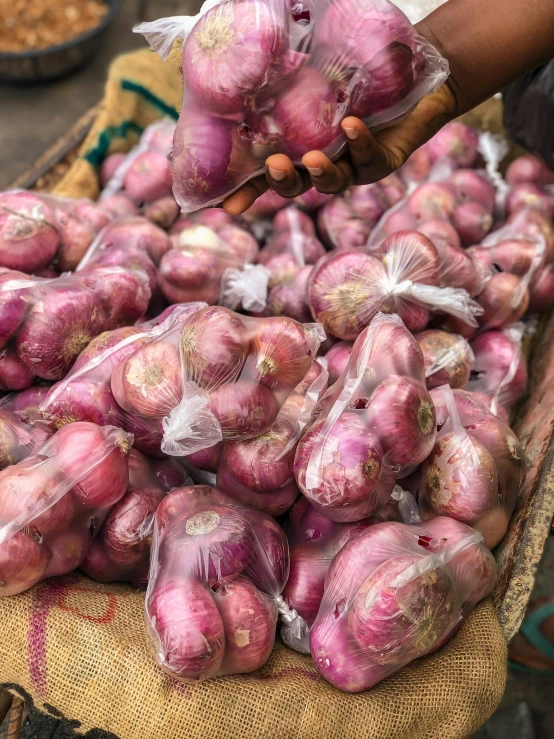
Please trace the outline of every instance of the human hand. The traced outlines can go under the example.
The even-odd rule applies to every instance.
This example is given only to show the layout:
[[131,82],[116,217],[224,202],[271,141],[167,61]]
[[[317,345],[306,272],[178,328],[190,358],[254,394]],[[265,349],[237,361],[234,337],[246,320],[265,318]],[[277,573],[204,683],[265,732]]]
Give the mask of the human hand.
[[372,134],[361,120],[354,117],[346,117],[341,124],[347,138],[348,150],[334,163],[321,151],[311,151],[304,155],[302,162],[305,168],[296,168],[288,157],[282,154],[271,155],[266,161],[266,174],[255,177],[224,200],[224,208],[231,215],[239,215],[249,208],[261,194],[270,188],[284,197],[293,198],[313,187],[323,193],[340,193],[352,185],[368,184],[382,179],[400,167],[415,150],[433,136],[440,128],[457,115],[456,99],[447,82],[434,94],[424,97],[409,115],[392,126]]

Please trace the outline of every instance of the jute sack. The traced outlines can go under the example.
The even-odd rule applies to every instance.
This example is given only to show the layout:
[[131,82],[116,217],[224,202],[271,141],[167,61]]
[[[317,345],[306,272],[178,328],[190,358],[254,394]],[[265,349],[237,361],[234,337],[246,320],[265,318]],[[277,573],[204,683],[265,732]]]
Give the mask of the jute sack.
[[[503,693],[506,676],[506,640],[490,600],[479,605],[456,637],[436,654],[406,667],[365,694],[343,695],[320,678],[311,659],[277,645],[267,665],[255,674],[214,679],[196,686],[185,686],[164,675],[156,666],[149,649],[143,621],[144,594],[122,585],[99,585],[78,574],[49,581],[18,597],[0,599],[0,683],[22,692],[39,710],[53,711],[81,724],[80,731],[99,729],[125,739],[355,739],[456,739],[468,736],[493,713]],[[130,149],[146,125],[163,115],[177,116],[182,84],[177,56],[163,64],[154,53],[143,51],[122,56],[112,64],[100,113],[75,162],[55,191],[68,196],[97,196],[97,168],[108,152]]]

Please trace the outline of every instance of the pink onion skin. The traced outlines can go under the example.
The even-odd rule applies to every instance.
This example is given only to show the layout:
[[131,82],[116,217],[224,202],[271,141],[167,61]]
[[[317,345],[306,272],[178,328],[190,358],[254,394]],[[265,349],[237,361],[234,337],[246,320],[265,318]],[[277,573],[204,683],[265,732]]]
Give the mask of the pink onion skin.
[[336,523],[314,508],[306,498],[302,496],[296,502],[290,511],[289,518],[291,529],[291,539],[300,544],[323,540],[329,540],[339,532],[340,528],[340,524]]
[[44,577],[51,557],[51,552],[44,542],[40,542],[24,531],[19,531],[0,545],[0,596],[16,595],[27,590]]
[[262,314],[265,317],[276,317],[285,316],[291,318],[300,323],[306,323],[311,322],[312,318],[310,309],[307,303],[307,282],[312,270],[311,264],[302,269],[289,281],[281,285],[277,285],[270,289],[267,298],[266,307]]
[[274,597],[282,592],[287,580],[289,572],[289,550],[287,538],[283,530],[273,518],[261,511],[253,510],[247,507],[242,509],[242,513],[251,525],[255,541],[254,553],[244,573],[260,590]]
[[417,218],[410,212],[405,205],[401,208],[392,210],[384,215],[384,219],[381,225],[384,235],[390,235],[403,230],[412,230],[416,228],[417,224]]
[[508,217],[507,224],[513,226],[517,231],[518,238],[540,243],[544,240],[546,243],[546,254],[545,258],[549,263],[554,257],[554,226],[549,218],[537,209],[528,208],[517,212]]
[[387,203],[382,193],[376,184],[370,184],[354,187],[349,190],[350,195],[349,204],[356,216],[363,219],[375,226],[387,208]]
[[124,410],[150,418],[160,418],[166,415],[180,403],[182,392],[181,367],[178,347],[163,339],[140,347],[130,356],[118,364],[112,375],[111,388],[117,402]]
[[521,209],[526,208],[532,208],[540,211],[549,218],[552,219],[554,212],[554,197],[545,191],[540,187],[532,183],[521,183],[513,186],[507,196],[505,205],[507,214],[511,215]]
[[385,238],[378,250],[389,274],[401,279],[408,279],[422,284],[437,285],[439,280],[439,255],[431,240],[416,231],[399,231]]
[[444,157],[452,159],[458,166],[463,168],[472,167],[476,164],[478,157],[478,135],[476,131],[463,123],[454,121],[447,124],[425,145],[433,163],[434,162]]
[[134,436],[134,447],[138,450],[152,459],[160,459],[165,456],[161,451],[161,445],[163,437],[163,431],[161,419],[156,419],[150,418],[146,421],[136,416],[125,413],[123,421],[123,428]]
[[530,299],[529,308],[530,312],[542,312],[548,310],[554,303],[554,267],[551,265],[547,265],[540,268],[537,271],[533,280],[529,286]]
[[469,251],[457,246],[447,244],[439,249],[440,255],[439,286],[464,289],[472,297],[478,296],[482,290],[488,268],[473,258]]
[[509,184],[514,185],[522,183],[550,184],[554,183],[554,173],[550,171],[543,161],[539,157],[532,154],[526,154],[515,159],[508,167],[506,173],[506,179]]
[[8,524],[23,513],[27,513],[38,506],[42,512],[32,517],[26,529],[33,537],[48,537],[65,529],[71,524],[75,515],[75,501],[71,492],[66,492],[51,507],[46,508],[56,491],[57,487],[63,478],[59,475],[53,474],[54,470],[53,466],[37,466],[37,460],[31,457],[15,466],[4,469],[0,474],[0,521],[3,525]]
[[151,150],[146,150],[138,154],[125,173],[123,180],[123,187],[127,194],[134,200],[141,203],[150,203],[171,194],[172,180],[171,169],[167,157],[162,153]]
[[406,195],[406,187],[398,175],[393,172],[378,182],[379,188],[384,195],[386,200],[391,207],[403,200]]
[[[297,448],[294,466],[295,477],[301,490],[311,503],[333,520],[355,521],[370,515],[390,493],[393,483],[391,479],[390,489],[383,494],[381,482],[383,452],[378,438],[365,427],[362,417],[355,413],[350,412],[342,414],[332,426],[325,438],[321,434],[325,420],[317,421],[301,439]],[[310,467],[320,459],[323,467],[317,470],[318,486],[307,488],[307,474]]]
[[296,256],[295,249],[301,248],[305,264],[314,264],[326,253],[325,249],[319,240],[313,236],[302,234],[292,234],[286,231],[282,231],[271,240],[260,252],[258,262],[265,265],[274,257],[284,253]]
[[105,324],[105,330],[111,330],[125,326],[131,325],[143,318],[147,310],[152,295],[147,274],[143,272],[129,269],[113,269],[97,267],[85,270],[81,273],[85,285],[89,286],[100,301],[106,317]]
[[434,318],[432,326],[442,330],[461,335],[465,339],[470,340],[476,335],[478,328],[474,326],[471,326],[463,321],[463,320],[453,316],[438,316]]
[[430,219],[425,221],[418,226],[418,231],[429,238],[439,252],[441,248],[450,245],[460,247],[461,241],[458,233],[454,227],[447,221],[442,219]]
[[226,308],[217,306],[203,309],[193,314],[186,320],[181,329],[179,339],[181,357],[186,381],[191,380],[209,391],[226,383],[234,382],[240,376],[245,363],[249,346],[247,332],[238,314]]
[[257,261],[259,252],[259,248],[257,243],[253,236],[244,229],[234,224],[228,224],[221,227],[218,232],[219,237],[228,249],[230,249],[236,259],[242,264],[249,264]]
[[139,328],[132,326],[128,326],[104,332],[95,337],[81,353],[76,360],[72,369],[72,375],[82,369],[92,361],[97,360],[102,354],[106,355],[102,362],[92,369],[94,380],[110,383],[113,371],[120,361],[129,355],[147,339],[143,338],[138,339],[121,347],[120,344],[127,339],[137,336],[140,332]]
[[[483,405],[492,412],[492,398],[485,394],[478,391],[471,391],[471,395],[472,395]],[[510,418],[508,413],[502,405],[496,404],[494,415],[508,425],[510,422]]]
[[[527,364],[520,347],[515,344],[501,331],[492,330],[482,333],[472,340],[471,345],[475,358],[474,370],[479,373],[479,385],[481,389],[493,394],[498,391],[500,401],[508,412],[524,393],[527,386]],[[514,361],[518,363],[513,377],[506,383],[506,378]]]
[[9,407],[10,411],[17,412],[24,420],[28,420],[38,409],[41,403],[50,390],[50,386],[41,386],[35,385],[17,393],[10,401]]
[[494,459],[486,447],[475,438],[450,432],[437,442],[431,454],[423,463],[422,478],[422,487],[419,501],[424,519],[438,515],[451,517],[470,525],[474,523],[485,513],[496,505],[498,496],[498,476]]
[[529,291],[525,286],[522,290],[522,284],[520,278],[509,273],[502,272],[493,275],[487,283],[478,298],[478,302],[484,310],[483,314],[478,318],[480,326],[484,329],[500,328],[517,322],[527,310],[529,303]]
[[317,211],[332,199],[333,195],[321,193],[314,188],[312,188],[296,198],[295,199],[295,203],[303,210],[309,213],[314,213]]
[[238,482],[227,466],[220,466],[217,473],[217,485],[231,498],[242,504],[255,510],[276,518],[285,514],[301,494],[294,480],[278,489],[258,492],[246,487]]
[[468,382],[472,365],[471,352],[469,345],[461,336],[436,329],[432,329],[419,333],[415,337],[423,353],[426,371],[437,363],[441,363],[447,359],[445,366],[426,378],[427,390],[447,384],[453,389],[464,387]]
[[126,158],[126,154],[121,152],[109,154],[104,160],[100,169],[100,175],[99,177],[101,186],[104,187],[114,175],[116,171]]
[[126,195],[122,193],[115,193],[115,194],[102,198],[100,201],[103,209],[114,217],[130,217],[140,215],[140,211],[133,201]]
[[[380,382],[392,374],[412,377],[424,384],[424,360],[422,352],[417,342],[406,327],[391,321],[384,323],[377,327],[371,358],[372,367],[375,374],[375,382]],[[359,362],[363,345],[368,328],[364,334],[353,346],[351,357],[353,362]]]
[[372,432],[379,440],[390,463],[403,466],[417,466],[429,455],[434,445],[436,433],[436,421],[433,403],[425,387],[415,379],[391,375],[380,383],[372,393],[366,413],[367,422]]
[[223,446],[223,442],[218,442],[217,444],[189,455],[186,458],[188,462],[198,469],[214,473],[217,473],[219,466],[221,453]]
[[400,176],[405,183],[419,183],[427,180],[431,165],[430,157],[426,147],[422,146],[411,154],[408,159],[399,171]]
[[[464,601],[469,602],[472,606],[488,596],[496,583],[498,575],[495,559],[487,547],[482,544],[473,544],[463,549],[450,561],[449,566],[453,572],[454,580],[464,597]],[[471,528],[454,519],[446,517],[437,517],[424,522],[423,526],[432,536],[443,541],[440,550],[456,544],[472,533]]]
[[46,573],[47,577],[52,577],[66,574],[78,568],[82,562],[93,540],[91,531],[88,529],[80,530],[81,529],[63,531],[54,536],[51,541],[52,557]]
[[463,245],[468,246],[481,242],[485,235],[489,232],[493,222],[492,216],[483,204],[473,201],[468,201],[457,206],[452,215],[452,221],[460,236]]
[[17,391],[27,389],[33,382],[34,376],[29,368],[19,361],[17,354],[12,347],[7,347],[0,351],[0,389],[7,391]]
[[59,380],[65,375],[79,354],[93,338],[104,330],[106,318],[99,299],[89,291],[79,291],[75,289],[60,289],[48,294],[32,306],[17,337],[17,350],[20,361],[37,376],[46,380]]
[[310,627],[315,620],[323,597],[325,579],[329,566],[330,560],[320,548],[304,544],[293,547],[290,552],[290,572],[288,580],[282,595],[285,601],[291,609],[295,609]]
[[272,650],[275,637],[277,618],[277,609],[268,596],[261,592],[247,579],[242,577],[218,588],[213,596],[223,621],[225,636],[225,654],[222,666],[222,674],[242,674],[251,672],[263,666],[268,660]]
[[290,206],[290,200],[281,196],[272,190],[266,190],[243,215],[248,222],[269,218],[273,217],[280,209]]
[[179,464],[170,459],[164,459],[157,462],[153,462],[153,467],[157,481],[165,492],[169,492],[183,484],[185,477],[184,471]]
[[[270,115],[270,126],[262,118],[250,121],[257,140],[261,143],[276,142],[280,151],[294,160],[300,159],[304,154],[312,150],[324,150],[341,137],[340,123],[336,121],[344,105],[339,102],[339,91],[335,91],[325,77],[312,67],[304,67],[276,99]],[[305,125],[308,120],[315,123],[312,125]]]
[[65,204],[72,216],[88,226],[97,234],[106,226],[109,224],[112,219],[111,215],[105,211],[99,203],[84,199],[74,201],[70,201]]
[[335,621],[331,615],[326,618],[317,619],[310,631],[310,651],[319,672],[330,684],[343,692],[350,693],[358,693],[366,690],[374,685],[380,678],[371,679],[365,666],[365,662],[360,661],[360,648],[350,636],[347,623],[341,619]]
[[[124,576],[120,567],[116,567],[105,550],[99,535],[93,541],[79,567],[80,571],[94,581],[102,583],[108,583],[126,579],[126,572]],[[138,579],[132,581],[138,587],[143,587],[142,583],[138,584]]]
[[249,353],[244,368],[244,376],[276,392],[284,392],[288,395],[304,378],[310,369],[313,361],[313,351],[308,334],[302,325],[286,317],[266,318],[255,325],[250,333]]
[[14,290],[0,291],[0,348],[4,347],[9,339],[16,333],[22,322],[28,308],[28,302],[20,291]]
[[149,517],[153,516],[159,503],[164,496],[164,492],[154,487],[152,488],[134,488],[127,490],[123,497],[110,511],[99,534],[98,538],[103,544],[112,562],[120,566],[133,569],[132,580],[142,580],[147,576],[148,570],[150,547],[150,535],[145,523]]
[[57,393],[58,388],[55,384],[50,394],[54,398],[48,398],[45,404],[47,409],[43,414],[54,428],[58,429],[78,421],[87,421],[101,426],[110,425],[121,425],[122,414],[111,392],[109,385],[85,376],[73,380],[65,386],[63,390]]
[[[80,505],[91,509],[112,507],[124,495],[128,481],[128,455],[129,449],[127,441],[123,439],[117,442],[112,449],[107,449],[100,460],[98,450],[107,444],[101,427],[89,422],[78,422],[63,427],[51,438],[52,448],[56,456],[56,465],[64,477],[79,480],[72,488],[72,493]],[[91,459],[99,461],[90,471],[83,473],[91,463]]]
[[219,670],[223,661],[225,640],[222,620],[212,596],[203,584],[190,577],[168,581],[155,587],[148,597],[146,603],[146,616],[148,630],[156,645],[155,650],[162,669],[171,675],[188,680],[198,680],[214,676]]
[[448,179],[448,183],[453,189],[460,202],[475,201],[483,205],[490,214],[494,213],[495,203],[495,191],[494,187],[490,181],[480,174],[470,169],[459,169],[452,173]]
[[293,206],[290,206],[277,213],[273,219],[272,225],[274,234],[286,233],[291,234],[299,231],[305,235],[314,237],[316,236],[315,225],[311,218]]
[[221,426],[224,438],[248,438],[260,435],[267,431],[276,419],[279,408],[277,400],[272,392],[263,385],[241,380],[235,383],[226,384],[211,392],[209,407]]
[[142,270],[148,277],[150,289],[152,294],[156,293],[158,282],[158,273],[155,265],[146,252],[135,248],[115,248],[100,252],[91,263],[91,266],[112,267],[121,267],[137,271]]
[[84,256],[87,250],[95,238],[96,233],[92,228],[72,215],[59,208],[55,212],[57,226],[60,237],[60,242],[57,260],[58,268],[63,272],[70,271],[74,271]]
[[345,370],[349,362],[352,351],[352,343],[350,342],[341,341],[333,346],[325,355],[328,363],[327,366],[329,377],[329,384],[332,385],[338,380]]
[[16,191],[0,193],[0,266],[32,273],[47,266],[56,254],[60,241],[54,212],[36,194]]
[[139,217],[120,220],[111,224],[102,235],[102,248],[135,248],[146,252],[157,266],[162,257],[171,247],[171,243],[167,234],[157,226],[145,218]]
[[167,195],[148,203],[143,211],[146,218],[165,230],[168,230],[177,219],[180,213],[180,209],[172,195]]
[[220,280],[223,269],[223,265],[219,257],[206,249],[199,249],[189,252],[183,252],[173,249],[163,256],[160,266],[159,277],[160,286],[165,298],[171,303],[201,301],[210,304],[214,304],[218,301],[220,290]]
[[301,268],[296,257],[289,253],[281,253],[269,259],[264,266],[269,270],[270,274],[268,282],[268,288],[271,289],[289,282],[297,275]]
[[512,240],[504,240],[491,247],[475,246],[470,247],[467,251],[473,259],[481,263],[489,269],[495,265],[499,267],[501,271],[509,272],[518,276],[523,276],[530,270],[534,258],[537,253],[537,245],[529,241],[516,239]]
[[[223,210],[219,208],[206,208],[194,214],[194,223],[200,224],[215,230],[218,232],[227,225],[235,225],[234,219]],[[181,227],[179,230],[183,230]]]
[[438,218],[443,218],[452,214],[456,206],[456,201],[455,196],[451,189],[446,185],[438,183],[428,182],[421,185],[409,196],[408,203],[408,207],[411,214],[418,220],[426,220]]
[[[441,567],[431,569],[414,577],[402,585],[397,585],[397,578],[422,560],[416,554],[406,554],[393,557],[371,572],[356,594],[348,614],[348,627],[370,664],[382,667],[397,667],[424,655],[450,629],[458,599],[454,583],[445,569]],[[430,611],[433,616],[430,624],[426,616]]]

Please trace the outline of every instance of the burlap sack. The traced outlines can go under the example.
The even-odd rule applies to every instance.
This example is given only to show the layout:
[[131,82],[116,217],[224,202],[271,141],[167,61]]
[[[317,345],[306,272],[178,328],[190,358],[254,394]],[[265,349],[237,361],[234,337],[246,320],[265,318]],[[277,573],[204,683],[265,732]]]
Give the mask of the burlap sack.
[[[320,678],[311,659],[277,645],[268,664],[255,674],[215,679],[197,686],[184,686],[161,673],[149,652],[143,620],[143,594],[123,586],[104,586],[76,574],[44,583],[19,597],[0,599],[0,683],[21,691],[41,710],[51,710],[81,724],[82,732],[98,728],[124,739],[178,738],[183,739],[456,739],[468,736],[492,714],[503,694],[506,676],[506,640],[490,600],[479,605],[450,644],[433,656],[410,665],[363,695],[343,695]],[[152,52],[140,51],[120,57],[112,66],[101,111],[76,160],[55,191],[63,195],[97,197],[97,167],[108,152],[130,149],[146,125],[162,115],[177,116],[182,84],[177,54],[164,64]]]

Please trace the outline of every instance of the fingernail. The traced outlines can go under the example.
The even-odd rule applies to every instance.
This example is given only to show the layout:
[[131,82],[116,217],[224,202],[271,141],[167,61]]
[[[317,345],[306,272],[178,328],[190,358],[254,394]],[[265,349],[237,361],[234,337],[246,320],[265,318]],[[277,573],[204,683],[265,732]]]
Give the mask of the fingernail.
[[276,170],[268,166],[268,170],[271,178],[276,181],[279,182],[285,179],[286,176],[286,172],[278,170]]
[[313,168],[307,167],[308,172],[309,172],[312,177],[320,177],[323,173],[323,168],[319,167]]
[[343,129],[346,135],[349,139],[353,140],[357,138],[359,134],[358,130],[355,128],[345,128]]

